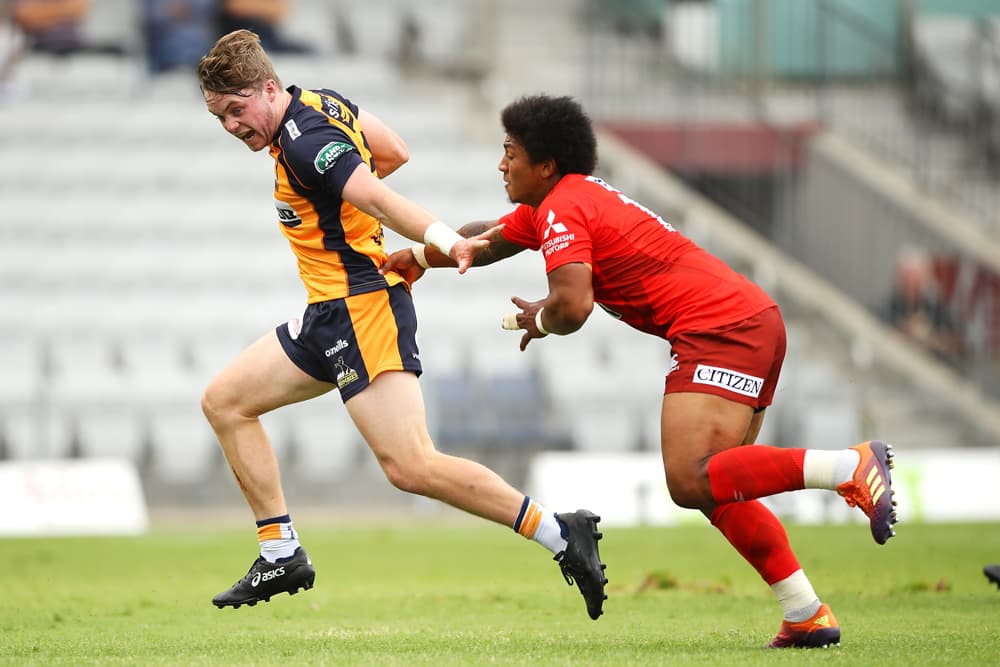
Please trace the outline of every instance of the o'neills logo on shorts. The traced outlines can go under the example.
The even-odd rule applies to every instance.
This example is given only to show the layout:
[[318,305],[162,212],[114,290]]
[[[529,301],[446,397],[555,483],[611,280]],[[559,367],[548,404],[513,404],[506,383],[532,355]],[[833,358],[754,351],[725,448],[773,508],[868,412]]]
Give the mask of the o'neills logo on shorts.
[[699,364],[694,372],[693,381],[695,383],[717,386],[746,396],[757,397],[763,385],[763,379],[727,369]]

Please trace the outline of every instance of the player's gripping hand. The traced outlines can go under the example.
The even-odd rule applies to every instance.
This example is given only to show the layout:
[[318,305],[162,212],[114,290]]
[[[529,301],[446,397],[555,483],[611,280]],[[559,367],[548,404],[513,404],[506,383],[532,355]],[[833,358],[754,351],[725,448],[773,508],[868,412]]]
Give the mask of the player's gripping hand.
[[407,283],[411,285],[424,275],[425,270],[417,261],[412,248],[407,248],[393,252],[379,268],[379,273],[383,275],[391,271],[395,272],[402,276]]
[[449,257],[454,261],[458,269],[458,273],[462,274],[472,266],[477,255],[489,245],[492,239],[500,235],[504,225],[497,225],[475,236],[456,241],[449,251]]

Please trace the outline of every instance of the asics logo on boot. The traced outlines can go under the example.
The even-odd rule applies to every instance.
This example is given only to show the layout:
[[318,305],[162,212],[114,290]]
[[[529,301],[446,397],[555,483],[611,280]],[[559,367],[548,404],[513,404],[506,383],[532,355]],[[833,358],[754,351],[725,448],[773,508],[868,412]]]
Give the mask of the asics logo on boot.
[[286,573],[284,566],[263,573],[259,572],[256,572],[253,577],[251,582],[251,586],[254,587],[258,586],[261,582],[266,582],[274,578],[282,576]]

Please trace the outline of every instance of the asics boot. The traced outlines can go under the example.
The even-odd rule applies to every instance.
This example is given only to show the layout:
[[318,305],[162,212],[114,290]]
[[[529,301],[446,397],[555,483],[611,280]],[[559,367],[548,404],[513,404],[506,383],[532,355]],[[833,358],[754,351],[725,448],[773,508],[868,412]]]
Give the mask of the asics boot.
[[821,604],[817,612],[810,619],[800,622],[792,622],[784,619],[777,635],[767,647],[771,648],[826,648],[832,646],[840,646],[840,630],[837,621],[827,604]]
[[897,520],[895,508],[894,492],[891,485],[891,469],[894,465],[892,446],[880,441],[874,440],[851,448],[860,453],[860,461],[853,474],[852,479],[836,487],[837,493],[841,495],[851,507],[858,507],[869,517],[872,536],[878,544],[882,544],[895,535],[893,527]]
[[596,528],[600,517],[587,510],[579,510],[575,512],[558,514],[556,518],[566,530],[564,534],[568,542],[566,549],[556,554],[555,558],[568,585],[576,584],[585,600],[590,619],[596,620],[603,614],[603,601],[608,598],[603,589],[608,580],[604,577],[605,564],[600,561],[598,542],[603,536]]
[[268,602],[273,595],[286,592],[293,596],[300,589],[311,589],[314,583],[315,571],[305,549],[299,546],[291,558],[282,562],[272,563],[260,557],[252,564],[247,574],[226,591],[220,593],[213,598],[212,603],[220,609],[227,606],[238,608],[242,605],[255,606],[259,601]]

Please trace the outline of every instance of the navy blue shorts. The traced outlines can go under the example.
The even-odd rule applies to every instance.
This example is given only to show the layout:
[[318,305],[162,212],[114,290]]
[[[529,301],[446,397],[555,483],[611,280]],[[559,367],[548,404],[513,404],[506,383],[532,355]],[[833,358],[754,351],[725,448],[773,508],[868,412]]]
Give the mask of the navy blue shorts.
[[402,283],[390,288],[308,305],[299,320],[293,320],[276,327],[277,336],[288,357],[303,371],[320,381],[336,384],[344,402],[366,388],[377,375],[386,371],[411,371],[419,376],[422,371],[416,339],[417,322],[412,299],[407,286]]

